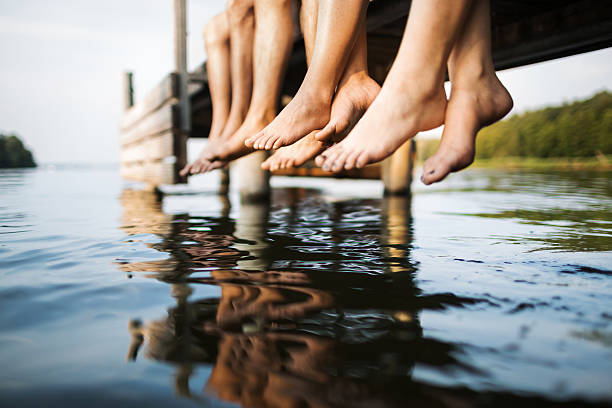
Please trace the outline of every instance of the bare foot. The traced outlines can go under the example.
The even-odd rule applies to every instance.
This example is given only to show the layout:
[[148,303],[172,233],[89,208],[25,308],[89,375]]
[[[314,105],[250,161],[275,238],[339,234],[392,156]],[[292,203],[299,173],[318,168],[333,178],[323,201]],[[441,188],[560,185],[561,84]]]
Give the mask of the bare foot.
[[251,117],[247,117],[244,122],[237,131],[214,152],[213,160],[218,160],[228,162],[244,156],[254,151],[254,147],[249,147],[245,144],[245,140],[249,137],[265,128],[271,121],[273,117],[272,115],[251,115]]
[[443,123],[446,104],[446,96],[441,82],[439,87],[425,91],[420,91],[418,83],[413,81],[414,87],[400,81],[388,81],[385,84],[376,98],[362,118],[344,140],[334,145],[317,157],[316,163],[326,171],[338,172],[345,169],[361,168],[370,163],[379,161],[389,156],[407,140],[413,137],[417,132],[432,129],[439,126]]
[[188,164],[181,170],[179,174],[183,177],[190,174],[192,175],[195,174],[203,173],[210,170],[210,167],[212,163],[212,153],[217,149],[217,145],[221,143],[220,138],[210,136],[208,143],[204,148],[196,160]]
[[189,174],[195,174],[204,173],[211,170],[222,167],[227,163],[211,165],[213,162],[217,161],[218,152],[222,150],[225,144],[234,134],[239,128],[241,124],[239,120],[238,116],[234,115],[234,117],[230,117],[222,130],[219,134],[213,134],[212,131],[208,139],[208,143],[195,161],[186,165],[179,173],[183,177]]
[[490,76],[473,83],[453,88],[446,112],[445,125],[441,143],[434,155],[425,161],[421,180],[428,185],[442,180],[451,172],[459,171],[470,165],[474,161],[476,135],[480,129],[501,119],[512,109],[513,103],[511,96],[496,76]]
[[295,142],[304,137],[313,131],[321,129],[327,124],[330,118],[331,108],[331,98],[322,97],[309,90],[304,91],[302,87],[291,101],[270,124],[253,136],[245,140],[245,145],[250,148],[265,150],[277,149],[282,146],[286,146]]
[[273,171],[280,169],[284,169],[301,166],[307,161],[325,149],[327,145],[323,142],[315,140],[315,134],[319,131],[315,131],[291,145],[282,147],[276,151],[265,161],[261,165],[262,169]]
[[341,82],[332,104],[330,121],[322,130],[315,135],[315,139],[321,141],[333,141],[337,142],[345,137],[363,115],[380,91],[380,86],[372,79],[365,72],[361,71],[350,76],[348,80],[343,83]]

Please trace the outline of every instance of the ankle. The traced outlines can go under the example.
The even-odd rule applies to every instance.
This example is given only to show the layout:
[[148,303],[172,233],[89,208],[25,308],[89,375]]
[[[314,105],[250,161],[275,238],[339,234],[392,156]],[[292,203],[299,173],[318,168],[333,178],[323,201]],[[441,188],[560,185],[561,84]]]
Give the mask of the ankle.
[[277,114],[276,108],[266,108],[264,109],[255,109],[249,110],[246,119],[245,117],[245,122],[261,124],[267,124],[273,121]]

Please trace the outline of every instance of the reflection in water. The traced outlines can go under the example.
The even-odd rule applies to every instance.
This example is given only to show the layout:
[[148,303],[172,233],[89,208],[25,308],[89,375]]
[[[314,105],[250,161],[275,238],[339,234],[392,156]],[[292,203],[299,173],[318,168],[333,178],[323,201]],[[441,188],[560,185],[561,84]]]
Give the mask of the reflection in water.
[[[122,197],[124,230],[131,235],[150,233],[158,235],[161,241],[150,245],[168,257],[159,261],[121,263],[118,267],[129,273],[140,272],[169,284],[177,305],[169,309],[166,317],[144,324],[135,319],[128,325],[132,338],[127,358],[135,361],[142,347],[147,358],[175,364],[175,388],[178,395],[200,399],[190,391],[190,379],[197,364],[213,365],[212,371],[204,387],[206,393],[246,406],[404,406],[408,403],[435,405],[486,405],[496,402],[530,403],[541,400],[492,392],[478,394],[471,390],[430,385],[414,380],[411,374],[416,364],[447,373],[466,372],[484,376],[488,375],[461,360],[462,349],[457,345],[424,336],[419,319],[421,311],[476,304],[484,300],[459,297],[449,294],[423,296],[413,280],[418,264],[411,259],[413,234],[410,199],[393,197],[380,200],[355,200],[331,203],[301,189],[275,190],[272,207],[264,205],[242,206],[236,221],[228,216],[228,205],[220,217],[190,218],[188,214],[169,215],[162,212],[160,198],[145,192],[124,191]],[[220,287],[220,297],[191,298],[200,284]]]

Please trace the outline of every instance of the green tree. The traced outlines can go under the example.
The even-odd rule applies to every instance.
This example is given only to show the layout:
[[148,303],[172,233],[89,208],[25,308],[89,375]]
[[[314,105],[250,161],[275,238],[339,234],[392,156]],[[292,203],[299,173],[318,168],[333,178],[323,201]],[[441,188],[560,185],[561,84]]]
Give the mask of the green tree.
[[15,135],[8,135],[0,134],[0,168],[36,167],[36,165],[31,152],[27,150],[20,139]]

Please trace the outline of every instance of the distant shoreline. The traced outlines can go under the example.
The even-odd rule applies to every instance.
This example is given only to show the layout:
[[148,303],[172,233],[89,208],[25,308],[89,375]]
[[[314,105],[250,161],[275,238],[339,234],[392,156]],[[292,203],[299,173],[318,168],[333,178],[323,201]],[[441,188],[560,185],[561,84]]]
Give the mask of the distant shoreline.
[[558,158],[540,158],[510,157],[486,159],[478,159],[470,166],[476,168],[513,168],[536,169],[556,169],[579,170],[612,170],[612,157],[603,155],[595,157],[569,158],[564,157]]

